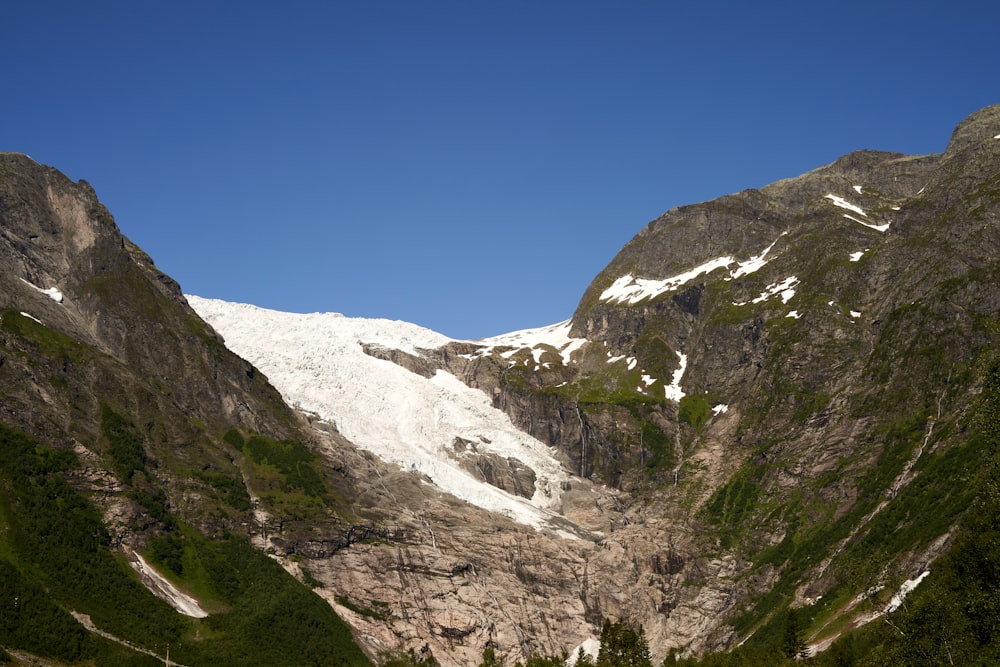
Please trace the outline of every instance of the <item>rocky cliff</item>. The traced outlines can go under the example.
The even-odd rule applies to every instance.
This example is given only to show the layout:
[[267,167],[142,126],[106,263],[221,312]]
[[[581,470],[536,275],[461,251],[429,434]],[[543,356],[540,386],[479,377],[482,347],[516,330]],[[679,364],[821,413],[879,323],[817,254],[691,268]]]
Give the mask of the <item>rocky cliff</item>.
[[609,593],[600,613],[643,625],[653,646],[700,652],[745,640],[790,605],[825,619],[810,627],[809,641],[824,647],[857,612],[851,595],[884,585],[891,576],[918,577],[949,544],[955,524],[972,498],[969,477],[981,453],[969,442],[968,423],[996,343],[1000,184],[1000,106],[976,112],[957,127],[944,154],[917,157],[863,150],[796,178],[667,212],[638,233],[588,287],[569,325],[573,347],[498,341],[463,342],[413,355],[373,351],[419,372],[441,367],[482,390],[522,428],[568,457],[572,471],[622,490],[625,513],[602,544],[619,546],[617,577],[631,582],[627,602],[618,604]]
[[[112,217],[86,182],[74,183],[58,172],[17,154],[0,154],[0,454],[0,495],[5,599],[38,599],[4,620],[3,646],[70,661],[140,661],[157,646],[174,645],[174,659],[210,664],[219,655],[253,654],[254,641],[244,640],[240,606],[254,601],[248,575],[273,585],[274,599],[260,605],[257,613],[273,613],[279,590],[298,598],[301,585],[240,548],[282,498],[266,491],[281,471],[255,461],[235,447],[248,435],[268,444],[303,437],[299,418],[252,365],[227,350],[222,339],[191,310],[176,283],[157,269],[149,257],[122,235]],[[151,591],[125,575],[127,562],[140,569],[135,553],[170,553],[174,579],[188,591],[195,587],[216,621],[190,628]],[[324,505],[310,514],[338,531],[349,531],[351,486],[346,476],[324,467]],[[315,630],[341,634],[345,627],[327,608],[314,614]],[[214,639],[180,650],[182,636],[203,634],[211,624]],[[364,656],[347,640],[339,645],[351,664],[364,664]],[[227,558],[245,562],[246,573],[224,572],[218,566]],[[77,625],[70,613],[89,619],[86,626]],[[270,664],[263,650],[251,662]],[[271,643],[283,647],[280,630]],[[163,559],[151,558],[163,572]]]

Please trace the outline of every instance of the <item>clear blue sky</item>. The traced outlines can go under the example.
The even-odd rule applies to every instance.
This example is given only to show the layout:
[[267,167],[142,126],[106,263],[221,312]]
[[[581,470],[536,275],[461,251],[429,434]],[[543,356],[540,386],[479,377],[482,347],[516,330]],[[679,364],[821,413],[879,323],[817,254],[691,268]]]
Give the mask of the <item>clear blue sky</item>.
[[856,149],[869,148],[919,154],[943,151],[954,125],[971,112],[1000,100],[1000,2],[779,0],[774,2],[526,1],[187,2],[8,2],[1,13],[0,150],[18,151],[92,184],[123,230],[189,293],[297,312],[334,311],[348,315],[409,320],[454,337],[471,339],[568,319],[587,285],[637,231],[667,209],[797,175]]

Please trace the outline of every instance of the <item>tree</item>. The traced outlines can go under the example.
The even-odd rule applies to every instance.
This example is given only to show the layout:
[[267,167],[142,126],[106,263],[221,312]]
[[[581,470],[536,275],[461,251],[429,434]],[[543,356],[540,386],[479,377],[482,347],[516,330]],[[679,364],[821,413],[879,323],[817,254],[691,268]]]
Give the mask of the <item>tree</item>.
[[620,620],[614,623],[606,619],[603,625],[600,640],[600,648],[595,667],[652,667],[651,657],[642,626],[636,631],[629,627],[625,622]]
[[575,663],[576,667],[594,667],[594,658],[584,650],[582,646],[578,650]]
[[786,615],[785,629],[782,642],[782,651],[785,656],[792,659],[796,659],[808,657],[809,651],[803,638],[804,630],[801,620],[798,613],[795,609],[789,609]]
[[482,660],[478,666],[479,667],[502,667],[503,663],[502,659],[497,656],[493,647],[488,645],[484,650]]

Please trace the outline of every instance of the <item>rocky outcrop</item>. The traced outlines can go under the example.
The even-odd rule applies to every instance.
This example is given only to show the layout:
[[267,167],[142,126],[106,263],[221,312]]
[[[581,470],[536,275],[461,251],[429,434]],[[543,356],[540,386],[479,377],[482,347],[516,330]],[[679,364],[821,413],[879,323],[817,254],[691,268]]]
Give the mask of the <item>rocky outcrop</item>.
[[[96,350],[95,365],[64,360],[60,372],[68,383],[83,382],[77,391],[83,400],[101,393],[94,384],[114,394],[103,399],[124,406],[147,406],[148,418],[164,428],[163,440],[189,438],[191,434],[169,433],[188,419],[167,420],[164,416],[181,410],[218,430],[234,425],[286,435],[295,420],[278,395],[250,364],[227,351],[221,338],[198,318],[188,306],[176,283],[157,269],[149,257],[122,235],[113,219],[86,182],[74,183],[56,170],[38,164],[22,154],[0,153],[0,210],[2,214],[0,268],[0,306],[13,318],[22,313],[76,343]],[[35,433],[33,404],[37,397],[14,390],[5,402],[11,422]],[[51,413],[63,421],[75,411],[68,402]],[[37,366],[54,363],[37,351],[25,351]],[[24,363],[11,358],[6,373],[17,375],[13,365]],[[169,397],[161,388],[170,383]]]
[[596,532],[591,540],[571,537],[552,530],[537,531],[441,494],[415,475],[364,457],[334,435],[316,433],[320,449],[354,471],[359,499],[371,522],[353,527],[339,540],[319,543],[314,537],[283,535],[274,538],[268,547],[292,572],[318,586],[315,590],[358,630],[358,638],[371,654],[409,649],[429,651],[444,665],[475,664],[489,645],[514,662],[536,654],[559,655],[598,635],[603,618],[618,617],[643,625],[656,647],[682,645],[698,650],[724,645],[730,635],[717,633],[715,618],[733,606],[731,591],[738,568],[735,560],[711,560],[698,555],[697,541],[688,527],[648,516],[639,508],[625,508],[624,497],[594,488],[569,489],[563,496],[565,518]]

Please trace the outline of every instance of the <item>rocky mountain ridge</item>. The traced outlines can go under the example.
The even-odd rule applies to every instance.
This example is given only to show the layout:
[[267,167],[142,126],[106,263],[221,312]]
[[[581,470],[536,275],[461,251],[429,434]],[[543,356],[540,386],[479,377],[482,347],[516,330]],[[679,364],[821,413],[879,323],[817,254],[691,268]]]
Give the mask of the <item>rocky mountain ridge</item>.
[[[264,344],[245,362],[225,348],[238,340],[224,316],[199,318],[175,283],[124,237],[90,188],[19,155],[0,155],[1,421],[46,448],[74,455],[31,483],[59,476],[99,510],[109,538],[95,547],[104,559],[138,551],[210,614],[178,625],[173,656],[187,664],[217,664],[223,647],[250,646],[230,613],[253,593],[238,572],[269,572],[262,563],[223,573],[217,549],[252,560],[239,546],[244,538],[319,595],[345,620],[369,658],[409,648],[447,665],[476,664],[487,646],[511,661],[569,650],[597,636],[604,618],[641,625],[657,660],[673,650],[691,655],[770,639],[793,610],[803,622],[803,639],[819,650],[870,616],[907,580],[919,582],[953,537],[976,492],[980,442],[970,435],[997,334],[1000,164],[1000,107],[988,107],[959,124],[944,154],[916,157],[862,150],[795,179],[670,211],[643,228],[586,290],[572,319],[540,336],[513,335],[488,341],[443,341],[423,349],[386,340],[362,341],[365,353],[427,384],[443,373],[465,382],[566,466],[557,526],[531,527],[444,494],[427,475],[387,463],[344,438],[350,424],[289,396]],[[542,473],[517,456],[490,454],[483,440],[466,435],[431,444],[513,498],[534,496]],[[124,625],[84,594],[26,566],[26,540],[7,539],[2,554],[23,585],[49,585],[57,608],[84,613],[142,645],[144,631]],[[4,507],[19,507],[18,474],[4,473]],[[15,624],[0,644],[21,650],[34,647]],[[312,621],[283,626],[277,611],[268,623],[290,638]],[[346,664],[362,664],[352,648],[329,649]],[[3,525],[19,536],[19,513],[8,510]],[[290,409],[267,379],[309,412]],[[246,663],[268,664],[261,648]]]
[[[697,581],[706,558],[718,568],[711,588],[728,589],[724,606],[710,609],[737,621],[736,626],[678,628],[662,605],[638,603],[618,612],[644,627],[652,643],[701,651],[743,638],[768,614],[754,611],[751,599],[783,586],[790,605],[805,605],[841,588],[865,550],[874,548],[873,526],[913,480],[942,474],[928,500],[957,509],[963,505],[961,482],[935,470],[924,454],[951,457],[966,439],[964,422],[978,394],[977,378],[989,357],[998,300],[996,275],[1000,108],[990,107],[972,115],[956,128],[945,154],[916,157],[862,150],[795,179],[668,212],[641,231],[588,287],[571,322],[570,337],[588,340],[564,363],[561,349],[551,346],[497,348],[459,341],[417,357],[379,352],[412,369],[442,368],[487,393],[520,426],[570,459],[570,469],[643,497],[642,514],[658,516],[662,534],[643,527],[643,539],[681,543],[672,560],[682,569],[674,583]],[[873,583],[892,569],[917,578],[948,544],[957,513],[924,532],[895,524],[894,532],[912,532],[903,552],[868,563]],[[810,567],[779,558],[816,547]],[[822,646],[830,641],[820,626],[812,639]],[[638,580],[649,574],[638,564],[632,574]],[[715,544],[694,536],[715,534]],[[850,604],[834,612],[850,615]],[[765,515],[753,506],[766,503]]]

